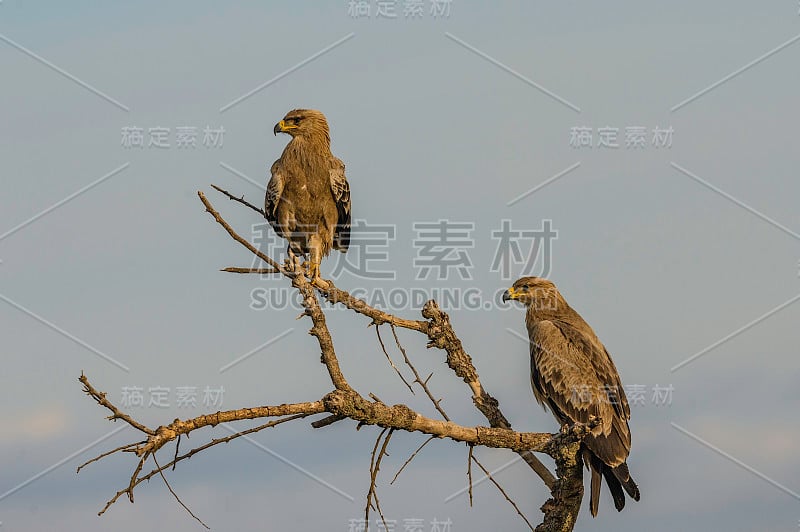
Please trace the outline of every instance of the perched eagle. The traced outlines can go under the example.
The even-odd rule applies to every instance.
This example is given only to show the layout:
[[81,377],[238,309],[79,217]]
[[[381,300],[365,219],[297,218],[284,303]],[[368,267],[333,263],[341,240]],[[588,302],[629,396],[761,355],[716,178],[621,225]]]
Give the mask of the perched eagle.
[[265,203],[266,218],[277,234],[289,241],[288,251],[291,259],[299,255],[310,255],[309,277],[314,281],[320,280],[319,267],[321,258],[328,255],[332,248],[346,253],[350,242],[351,213],[350,188],[345,176],[345,164],[331,153],[329,128],[325,116],[318,110],[296,109],[289,112],[273,129],[275,135],[280,132],[289,134],[292,138],[285,148],[281,156],[271,167],[271,178],[268,182]]
[[535,398],[544,407],[548,407],[562,426],[597,418],[601,421],[583,441],[582,452],[584,462],[591,472],[591,489],[590,510],[593,517],[597,514],[602,475],[605,479],[618,512],[626,505],[623,489],[637,502],[640,498],[639,489],[631,477],[626,462],[631,447],[631,437],[629,428],[630,410],[617,370],[609,354],[592,329],[568,304],[552,282],[543,278],[523,277],[504,293],[503,300],[517,300],[527,305],[526,324],[530,340],[531,382]]

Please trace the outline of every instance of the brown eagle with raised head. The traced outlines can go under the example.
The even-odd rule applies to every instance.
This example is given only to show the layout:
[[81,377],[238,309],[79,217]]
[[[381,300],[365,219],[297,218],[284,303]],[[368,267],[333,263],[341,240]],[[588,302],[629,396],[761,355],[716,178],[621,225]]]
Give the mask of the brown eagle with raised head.
[[310,255],[309,276],[314,283],[320,279],[319,268],[321,258],[328,255],[332,248],[346,253],[350,242],[351,212],[350,188],[345,176],[345,164],[331,153],[329,128],[326,118],[320,111],[307,109],[296,109],[288,112],[274,127],[273,134],[286,133],[292,137],[278,160],[273,163],[265,200],[265,209],[266,218],[277,234],[288,240],[288,252],[291,260],[300,255]]
[[582,454],[584,462],[591,472],[591,487],[590,510],[593,517],[597,515],[601,483],[601,477],[605,478],[617,510],[621,511],[626,503],[623,490],[637,502],[640,498],[639,489],[631,477],[626,461],[630,451],[631,437],[629,428],[630,410],[617,370],[609,354],[592,329],[567,303],[554,284],[546,279],[535,277],[523,277],[515,282],[503,295],[503,301],[516,300],[526,305],[527,311],[525,320],[530,342],[531,380],[534,395],[538,403],[549,408],[562,426],[597,418],[601,421],[582,442]]

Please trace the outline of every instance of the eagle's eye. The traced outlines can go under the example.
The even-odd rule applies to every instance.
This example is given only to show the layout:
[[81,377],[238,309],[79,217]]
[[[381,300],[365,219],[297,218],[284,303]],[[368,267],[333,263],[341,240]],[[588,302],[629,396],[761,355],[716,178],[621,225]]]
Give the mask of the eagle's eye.
[[294,117],[290,119],[295,125],[299,123],[300,119],[300,117]]

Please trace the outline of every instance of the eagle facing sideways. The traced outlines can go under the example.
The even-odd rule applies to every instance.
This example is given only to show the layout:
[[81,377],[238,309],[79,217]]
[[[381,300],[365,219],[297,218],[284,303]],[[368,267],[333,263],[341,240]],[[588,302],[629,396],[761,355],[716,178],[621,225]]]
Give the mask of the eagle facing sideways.
[[350,188],[345,176],[345,164],[331,153],[329,128],[325,117],[320,111],[305,109],[296,109],[289,112],[273,129],[274,134],[286,133],[292,137],[278,160],[273,163],[265,199],[265,209],[266,218],[277,234],[289,240],[288,252],[292,261],[299,255],[310,255],[309,276],[314,283],[320,279],[319,268],[321,258],[328,255],[332,248],[343,252],[347,251],[350,241],[351,213]]
[[548,407],[562,426],[580,422],[586,423],[593,417],[600,419],[600,424],[583,440],[582,451],[584,462],[591,472],[591,487],[590,510],[593,517],[597,515],[601,481],[604,476],[618,512],[626,505],[623,489],[637,502],[640,498],[640,491],[630,475],[626,461],[630,451],[631,437],[629,428],[630,410],[617,370],[607,351],[590,326],[567,303],[554,284],[545,278],[523,277],[504,293],[503,300],[516,300],[527,305],[526,321],[530,341],[531,379],[534,396],[543,407]]

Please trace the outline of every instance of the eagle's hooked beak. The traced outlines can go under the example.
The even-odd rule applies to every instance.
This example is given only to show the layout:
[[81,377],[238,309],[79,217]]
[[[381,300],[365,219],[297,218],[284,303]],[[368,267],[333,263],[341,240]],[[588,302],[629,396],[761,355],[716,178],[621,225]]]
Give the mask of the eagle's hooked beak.
[[517,291],[516,291],[514,287],[511,287],[503,293],[502,300],[504,302],[508,302],[506,301],[517,299],[518,295],[519,295]]
[[292,129],[296,129],[299,127],[296,123],[292,124],[292,123],[287,124],[285,120],[281,120],[281,121],[277,123],[273,129],[273,132],[276,136],[279,131],[285,133]]

